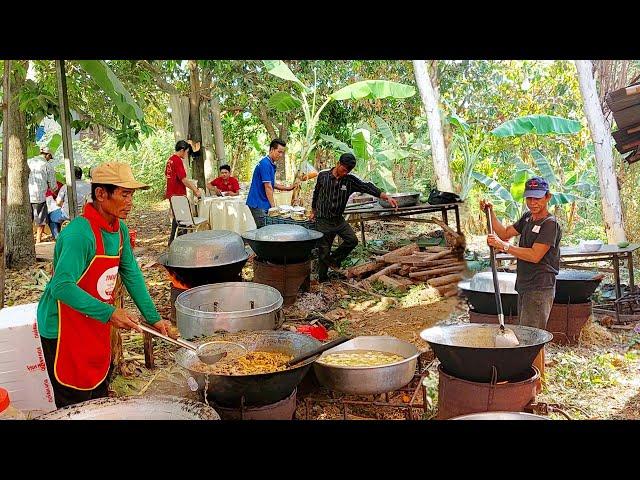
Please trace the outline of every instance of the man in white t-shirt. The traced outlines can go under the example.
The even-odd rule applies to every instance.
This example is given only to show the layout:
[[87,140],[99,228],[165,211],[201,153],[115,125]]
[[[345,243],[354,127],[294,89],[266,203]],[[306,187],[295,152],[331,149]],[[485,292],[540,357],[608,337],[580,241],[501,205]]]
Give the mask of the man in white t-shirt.
[[[82,176],[82,169],[76,165],[74,168],[74,173],[76,181],[75,184],[76,189],[75,191],[77,211],[77,214],[81,214],[86,203],[91,200],[91,183],[86,181],[81,180]],[[67,195],[67,185],[64,185],[60,190],[56,199],[57,206],[61,207],[59,213],[57,210],[55,217],[50,220],[60,223],[70,219]]]

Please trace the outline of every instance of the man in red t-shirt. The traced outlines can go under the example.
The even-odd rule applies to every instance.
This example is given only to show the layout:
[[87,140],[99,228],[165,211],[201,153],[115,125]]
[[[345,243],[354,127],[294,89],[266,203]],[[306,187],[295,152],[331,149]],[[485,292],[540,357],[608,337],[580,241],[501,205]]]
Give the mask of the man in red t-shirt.
[[[175,154],[168,159],[165,170],[166,184],[166,191],[165,198],[169,199],[173,196],[186,195],[186,188],[192,190],[195,196],[200,198],[200,193],[193,181],[187,178],[183,162],[183,159],[187,158],[191,147],[187,141],[181,140],[175,144]],[[172,229],[169,238],[169,246],[173,238],[178,225],[172,215]]]
[[231,169],[230,166],[225,164],[219,167],[220,176],[212,180],[208,183],[214,194],[220,196],[237,196],[240,189],[239,183],[236,178],[230,176]]

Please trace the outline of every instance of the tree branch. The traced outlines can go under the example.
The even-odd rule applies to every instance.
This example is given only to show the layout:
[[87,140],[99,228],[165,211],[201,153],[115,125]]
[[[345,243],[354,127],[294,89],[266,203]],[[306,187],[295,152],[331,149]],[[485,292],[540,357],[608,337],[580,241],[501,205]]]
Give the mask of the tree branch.
[[177,88],[167,82],[163,77],[162,71],[148,61],[143,59],[140,63],[143,67],[151,73],[155,81],[159,88],[167,93],[177,95],[181,95]]

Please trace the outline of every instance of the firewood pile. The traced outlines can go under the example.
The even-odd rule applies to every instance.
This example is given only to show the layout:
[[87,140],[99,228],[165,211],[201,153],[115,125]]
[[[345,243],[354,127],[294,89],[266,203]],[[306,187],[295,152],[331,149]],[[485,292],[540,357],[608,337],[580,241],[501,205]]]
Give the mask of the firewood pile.
[[402,291],[412,285],[426,283],[436,289],[442,297],[448,297],[457,295],[458,291],[457,283],[464,278],[462,274],[467,267],[463,257],[465,244],[463,235],[459,235],[454,231],[444,229],[447,246],[432,246],[421,249],[417,243],[412,243],[380,256],[376,256],[368,262],[347,269],[346,274],[347,278],[359,280],[355,285],[362,288],[370,287],[374,281],[379,281],[392,288]]

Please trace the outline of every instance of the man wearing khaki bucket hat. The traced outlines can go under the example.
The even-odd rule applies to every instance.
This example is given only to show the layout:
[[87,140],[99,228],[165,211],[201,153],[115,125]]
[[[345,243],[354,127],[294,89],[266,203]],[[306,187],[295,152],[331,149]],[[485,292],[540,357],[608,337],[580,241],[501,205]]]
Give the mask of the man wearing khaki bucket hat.
[[45,289],[38,305],[37,317],[45,361],[54,391],[55,401],[58,408],[88,400],[107,396],[111,361],[110,326],[141,331],[136,314],[114,306],[113,290],[118,275],[147,322],[164,334],[168,334],[169,321],[161,319],[146,288],[142,274],[134,256],[129,239],[129,231],[124,221],[132,209],[135,190],[150,188],[135,179],[128,164],[112,162],[96,166],[92,172],[91,194],[92,202],[85,205],[82,215],[75,218],[60,234],[55,245],[52,277]]

